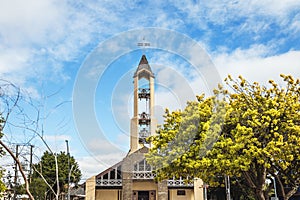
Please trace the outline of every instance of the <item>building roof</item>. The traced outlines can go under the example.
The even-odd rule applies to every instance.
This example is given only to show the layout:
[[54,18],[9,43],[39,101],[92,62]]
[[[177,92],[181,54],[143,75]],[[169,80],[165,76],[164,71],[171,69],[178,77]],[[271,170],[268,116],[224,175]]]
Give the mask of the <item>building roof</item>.
[[135,78],[137,76],[140,78],[145,78],[149,79],[149,77],[153,77],[154,79],[154,75],[149,64],[147,59],[145,55],[142,55],[142,56],[137,69],[135,72],[135,73],[133,77]]
[[[123,162],[123,160],[115,164],[103,171],[96,175],[96,178],[99,178],[104,175],[113,170],[121,166],[122,166]],[[149,148],[144,146],[144,147],[141,148],[136,150],[137,151],[132,152],[135,153],[147,153],[149,152]],[[128,157],[130,157],[131,154],[127,154],[125,158]]]

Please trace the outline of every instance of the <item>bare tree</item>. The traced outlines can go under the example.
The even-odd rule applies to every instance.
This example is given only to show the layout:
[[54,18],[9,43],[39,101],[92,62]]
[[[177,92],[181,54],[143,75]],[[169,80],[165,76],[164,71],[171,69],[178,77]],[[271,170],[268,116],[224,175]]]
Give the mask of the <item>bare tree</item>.
[[[52,151],[50,147],[47,143],[44,137],[44,131],[43,124],[45,119],[51,114],[49,113],[43,117],[41,113],[41,108],[43,108],[43,105],[38,103],[31,98],[30,95],[26,95],[26,91],[21,91],[21,89],[12,83],[8,81],[0,79],[0,117],[2,117],[2,123],[0,129],[2,133],[6,130],[4,129],[13,130],[17,129],[22,131],[26,135],[27,141],[25,142],[29,142],[36,138],[39,138],[45,146],[47,150],[53,154],[54,156],[56,167],[56,186],[57,184],[56,193],[46,180],[41,172],[34,168],[35,171],[39,174],[46,184],[55,195],[55,199],[59,199],[60,192],[59,183],[58,170],[57,155]],[[30,191],[28,179],[20,161],[20,160],[3,140],[1,137],[0,144],[8,153],[11,157],[16,163],[24,181],[26,192],[31,200],[35,199],[34,198]],[[28,114],[25,107],[29,108],[33,111],[34,115]],[[67,102],[68,101],[57,104],[54,109],[55,109]],[[9,142],[10,138],[4,132],[4,138],[6,137]],[[57,93],[55,93],[45,98],[51,97]],[[9,118],[13,115],[13,119]]]

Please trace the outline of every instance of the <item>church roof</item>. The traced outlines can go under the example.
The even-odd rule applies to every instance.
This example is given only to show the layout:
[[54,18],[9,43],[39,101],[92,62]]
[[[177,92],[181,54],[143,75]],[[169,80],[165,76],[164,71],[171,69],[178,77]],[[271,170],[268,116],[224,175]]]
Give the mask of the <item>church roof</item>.
[[121,161],[117,163],[108,168],[100,173],[96,175],[96,178],[98,178],[107,173],[116,168],[120,167],[122,165],[123,161]]
[[[122,166],[123,162],[123,160],[113,165],[100,173],[96,175],[96,178],[99,178],[105,174],[107,174],[109,172]],[[144,154],[149,152],[149,148],[145,146],[141,148],[136,150],[137,151],[132,152],[134,153],[129,154],[129,151],[125,158],[128,157],[132,156],[131,155],[131,154],[138,153],[142,153]]]
[[142,55],[142,56],[137,69],[133,77],[135,77],[139,75],[140,78],[145,77],[145,78],[150,76],[153,77],[154,77],[154,75],[149,64],[147,59],[145,55]]

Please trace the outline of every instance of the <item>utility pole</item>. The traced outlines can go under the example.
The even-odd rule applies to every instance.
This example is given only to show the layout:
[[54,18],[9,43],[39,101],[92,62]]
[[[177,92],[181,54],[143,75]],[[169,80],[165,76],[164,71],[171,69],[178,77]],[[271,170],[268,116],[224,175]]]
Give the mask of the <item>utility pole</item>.
[[[18,170],[18,166],[16,161],[15,160],[15,164],[14,169],[15,167],[14,171],[15,169],[14,182],[14,194],[13,199],[16,199],[17,193],[16,189],[17,185]],[[17,143],[16,148],[16,158],[18,159],[19,152],[18,148],[19,150],[19,146]]]
[[[13,193],[12,199],[17,199],[17,196],[18,176],[19,169],[24,179],[24,181],[28,181],[29,184],[31,180],[32,167],[33,157],[33,145],[26,143],[15,143],[15,156],[13,169],[14,169],[13,185],[12,189]],[[29,158],[28,160],[28,149],[25,154],[23,151],[24,151],[23,147],[30,147],[30,151]],[[30,166],[28,171],[27,167],[28,161]],[[21,165],[22,165],[22,172],[21,170],[21,166],[19,166],[18,163]],[[26,162],[21,162],[21,160],[24,161]],[[25,176],[26,178],[28,180],[25,180]],[[30,172],[28,173],[25,172]]]
[[70,200],[70,156],[69,149],[68,140],[65,140],[67,148],[68,163],[68,193],[67,200]]
[[35,146],[31,145],[30,146],[30,164],[29,169],[28,182],[31,183],[31,179],[32,169],[32,165],[33,151],[33,147]]

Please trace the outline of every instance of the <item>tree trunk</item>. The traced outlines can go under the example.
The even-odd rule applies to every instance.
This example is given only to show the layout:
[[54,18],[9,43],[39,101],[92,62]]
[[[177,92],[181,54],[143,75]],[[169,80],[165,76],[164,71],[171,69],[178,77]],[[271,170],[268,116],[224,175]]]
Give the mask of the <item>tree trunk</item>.
[[257,200],[265,200],[264,192],[261,188],[257,188],[255,193],[256,195]]
[[292,188],[289,192],[287,192],[284,196],[284,200],[289,200],[289,198],[293,196],[296,192],[297,191],[297,187]]
[[255,195],[255,198],[258,200],[264,200],[269,199],[265,196],[265,192],[263,188],[265,187],[266,181],[266,176],[267,174],[266,169],[264,166],[257,164],[259,163],[254,163],[253,169],[257,169],[255,170],[253,170],[245,171],[243,174],[245,178],[245,179]]
[[55,163],[56,167],[55,165],[56,173],[56,179],[57,189],[56,200],[59,200],[60,190],[59,182],[58,169],[58,165],[57,156],[55,153],[54,157],[55,159]]
[[280,177],[276,176],[274,176],[276,179],[278,183],[279,187],[279,191],[282,196],[283,199],[285,200],[289,200],[289,198],[293,196],[296,192],[298,188],[299,187],[295,187],[291,188],[292,189],[287,192],[285,189],[284,185],[281,180]]

